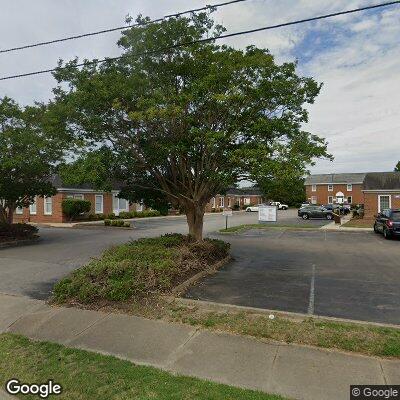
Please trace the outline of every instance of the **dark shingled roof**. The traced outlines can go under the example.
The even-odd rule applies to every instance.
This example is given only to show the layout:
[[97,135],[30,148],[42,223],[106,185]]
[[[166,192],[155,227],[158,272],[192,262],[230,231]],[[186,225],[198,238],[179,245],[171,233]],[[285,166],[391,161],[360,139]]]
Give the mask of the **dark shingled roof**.
[[226,194],[226,195],[230,195],[249,196],[262,196],[262,194],[261,190],[257,187],[247,187],[245,188],[231,188],[227,189]]
[[380,172],[376,173],[367,173],[364,182],[364,190],[400,190],[400,172]]
[[350,183],[363,183],[366,173],[340,173],[338,174],[321,174],[311,175],[305,178],[305,185],[320,184],[335,184],[346,183],[344,184]]
[[[58,174],[56,174],[51,177],[51,182],[53,186],[57,189],[77,189],[90,190],[94,190],[98,191],[93,184],[88,183],[78,184],[69,185],[64,183],[61,178]],[[121,190],[123,186],[121,183],[114,182],[112,186],[113,191],[114,190]]]

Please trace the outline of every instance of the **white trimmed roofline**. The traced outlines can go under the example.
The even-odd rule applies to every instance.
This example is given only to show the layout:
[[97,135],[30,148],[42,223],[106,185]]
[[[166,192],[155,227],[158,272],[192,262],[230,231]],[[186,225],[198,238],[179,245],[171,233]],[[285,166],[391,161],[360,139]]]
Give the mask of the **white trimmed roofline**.
[[320,185],[341,185],[358,184],[362,184],[365,182],[345,182],[341,183],[332,182],[328,183],[305,183],[305,186]]
[[118,190],[106,191],[90,189],[74,188],[56,188],[57,192],[71,192],[90,193],[119,193],[120,191]]
[[362,192],[377,193],[395,193],[400,192],[400,188],[398,189],[372,189],[362,190]]

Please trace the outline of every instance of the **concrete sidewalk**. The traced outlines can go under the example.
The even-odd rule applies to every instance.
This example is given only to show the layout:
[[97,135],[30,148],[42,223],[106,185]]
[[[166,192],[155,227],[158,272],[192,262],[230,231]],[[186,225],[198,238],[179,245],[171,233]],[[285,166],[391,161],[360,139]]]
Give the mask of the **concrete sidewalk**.
[[113,314],[68,308],[57,308],[48,306],[43,302],[26,298],[0,294],[0,332],[9,332],[21,334],[36,340],[52,341],[68,346],[116,356],[140,364],[149,365],[178,374],[197,377],[236,386],[280,394],[289,398],[309,400],[337,400],[349,398],[349,388],[351,384],[400,384],[400,361],[387,360],[318,349],[304,346],[262,342],[252,338],[212,332],[193,327],[119,314]]

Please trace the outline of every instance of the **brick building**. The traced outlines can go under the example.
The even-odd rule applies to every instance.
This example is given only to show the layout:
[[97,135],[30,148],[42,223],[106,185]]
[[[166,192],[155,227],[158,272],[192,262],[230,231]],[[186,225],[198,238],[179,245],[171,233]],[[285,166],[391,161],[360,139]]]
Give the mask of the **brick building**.
[[117,196],[120,190],[117,185],[111,192],[106,192],[95,190],[90,184],[76,185],[77,186],[66,185],[62,182],[59,176],[52,177],[52,184],[57,190],[57,194],[53,196],[44,198],[39,196],[36,197],[36,201],[28,207],[17,209],[14,214],[14,222],[21,222],[50,223],[58,223],[67,222],[67,218],[62,211],[62,201],[67,198],[71,198],[87,200],[91,202],[90,214],[109,214],[114,213],[117,215],[122,211],[143,211],[143,205],[137,204],[130,204],[127,200],[118,198]]
[[[145,206],[141,204],[130,204],[128,200],[118,198],[118,194],[121,188],[116,184],[111,192],[105,192],[94,189],[92,185],[88,184],[78,185],[73,186],[64,184],[58,175],[52,178],[52,185],[57,189],[57,193],[53,196],[44,198],[37,196],[35,203],[27,207],[17,209],[14,214],[14,222],[55,223],[59,223],[68,222],[68,218],[62,213],[62,201],[67,198],[71,198],[87,200],[91,202],[91,207],[90,214],[109,214],[113,213],[116,215],[123,211],[143,211]],[[225,195],[218,195],[211,200],[206,208],[206,212],[216,212],[221,211],[225,208],[243,209],[247,206],[261,203],[263,199],[258,188],[229,189]]]
[[373,218],[375,214],[386,208],[400,208],[400,172],[378,172],[376,173],[354,173],[332,174],[325,174],[311,175],[306,178],[305,183],[307,200],[314,204],[363,204],[365,209],[365,218]]
[[212,198],[210,202],[206,205],[206,212],[214,212],[223,211],[224,208],[240,209],[244,209],[251,205],[255,205],[263,203],[264,199],[260,190],[256,187],[250,187],[246,188],[232,188],[228,189],[225,195],[218,195]]

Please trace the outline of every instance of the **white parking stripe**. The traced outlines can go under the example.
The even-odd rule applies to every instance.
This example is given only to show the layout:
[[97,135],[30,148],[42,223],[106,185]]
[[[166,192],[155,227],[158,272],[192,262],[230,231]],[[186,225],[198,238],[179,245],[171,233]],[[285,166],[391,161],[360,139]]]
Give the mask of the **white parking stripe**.
[[314,312],[315,292],[315,276],[316,268],[315,264],[312,264],[312,274],[310,288],[309,303],[308,310],[308,314],[313,316]]

